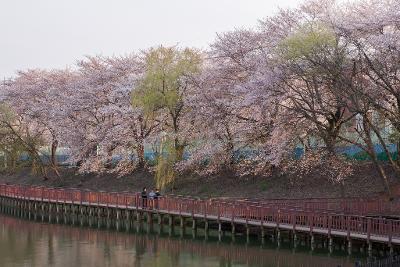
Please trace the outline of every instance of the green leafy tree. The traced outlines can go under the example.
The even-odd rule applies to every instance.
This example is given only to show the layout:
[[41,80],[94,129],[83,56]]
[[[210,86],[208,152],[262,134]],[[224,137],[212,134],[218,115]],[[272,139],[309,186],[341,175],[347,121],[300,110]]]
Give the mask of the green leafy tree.
[[158,162],[163,166],[158,166],[157,170],[165,174],[172,178],[171,169],[174,163],[182,160],[184,151],[187,144],[185,129],[185,97],[193,76],[199,72],[202,60],[200,52],[198,50],[187,48],[182,49],[174,46],[170,47],[158,46],[160,47],[151,48],[143,53],[143,59],[145,68],[145,72],[132,94],[132,105],[143,109],[144,113],[147,118],[157,117],[161,118],[162,122],[160,129],[167,134],[166,138],[172,142],[167,152],[160,154]]

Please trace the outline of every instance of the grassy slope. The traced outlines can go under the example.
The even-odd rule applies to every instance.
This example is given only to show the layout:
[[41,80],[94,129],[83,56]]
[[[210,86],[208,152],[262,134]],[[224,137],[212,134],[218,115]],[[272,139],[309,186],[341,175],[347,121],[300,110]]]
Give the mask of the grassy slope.
[[[363,163],[355,169],[353,176],[347,179],[343,186],[329,182],[326,177],[322,177],[316,173],[310,174],[305,177],[294,177],[274,175],[268,178],[262,177],[237,177],[228,173],[221,175],[209,177],[199,177],[195,175],[186,175],[178,178],[176,182],[174,190],[170,189],[166,190],[167,193],[208,197],[235,197],[258,198],[298,198],[321,197],[343,197],[373,196],[381,194],[384,189],[377,173],[368,163]],[[118,177],[114,175],[101,175],[85,174],[87,175],[76,174],[74,169],[61,169],[62,178],[53,178],[45,181],[41,178],[31,174],[29,170],[25,169],[16,174],[6,174],[4,173],[0,175],[0,183],[32,184],[58,187],[75,188],[110,191],[140,191],[144,185],[148,188],[154,187],[153,174],[146,172],[137,172],[125,177]],[[396,180],[391,173],[391,181],[394,185]]]

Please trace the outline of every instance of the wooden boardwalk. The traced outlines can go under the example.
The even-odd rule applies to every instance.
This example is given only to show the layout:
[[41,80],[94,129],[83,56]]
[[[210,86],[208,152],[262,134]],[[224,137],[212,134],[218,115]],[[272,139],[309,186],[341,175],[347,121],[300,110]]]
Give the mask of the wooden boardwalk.
[[[204,226],[207,231],[210,223],[218,224],[218,231],[222,232],[222,225],[229,225],[234,236],[238,225],[249,235],[250,229],[258,229],[263,239],[266,230],[274,230],[279,237],[281,231],[290,232],[295,239],[297,233],[310,235],[312,241],[315,235],[326,237],[332,244],[332,238],[342,238],[346,239],[350,248],[352,240],[361,240],[367,242],[371,249],[372,243],[386,243],[390,249],[400,244],[400,220],[360,215],[381,212],[385,210],[390,211],[390,216],[398,214],[395,206],[391,203],[387,203],[388,207],[384,207],[384,202],[374,205],[368,200],[359,200],[358,204],[352,199],[348,200],[350,204],[341,200],[338,205],[329,204],[336,209],[326,208],[326,203],[334,203],[330,200],[323,200],[319,203],[314,200],[302,203],[298,201],[296,205],[285,204],[276,200],[259,202],[222,200],[204,200],[186,197],[166,196],[156,200],[143,201],[138,194],[131,193],[99,192],[71,189],[64,189],[11,185],[0,185],[1,206],[12,207],[30,212],[41,211],[60,213],[83,214],[94,216],[128,220],[132,218],[146,217],[151,220],[155,216],[159,218],[167,216],[172,225],[175,218],[179,218],[182,226],[186,220],[191,220],[194,229],[199,222],[204,222]],[[348,209],[349,205],[358,205],[359,208],[354,214],[350,214]],[[344,207],[348,210],[339,210]],[[312,207],[309,203],[314,203]]]

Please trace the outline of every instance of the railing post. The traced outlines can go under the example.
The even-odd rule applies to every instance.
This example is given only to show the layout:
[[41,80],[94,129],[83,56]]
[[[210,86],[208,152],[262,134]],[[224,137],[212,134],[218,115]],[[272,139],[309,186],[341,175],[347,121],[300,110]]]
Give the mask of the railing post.
[[260,212],[261,226],[262,228],[264,224],[264,207],[262,206],[259,207]]
[[219,223],[220,219],[220,206],[218,202],[217,204],[217,220]]
[[292,224],[293,232],[297,231],[296,230],[296,213],[293,211],[291,218],[292,218]]
[[192,199],[191,203],[192,201],[192,207],[191,211],[192,215],[192,218],[194,218],[194,205],[195,207],[194,203],[194,199]]
[[235,202],[234,204],[233,202],[232,207],[231,222],[234,223],[235,209]]
[[280,209],[278,209],[277,214],[277,220],[276,221],[277,229],[279,229],[280,221]]
[[110,199],[110,194],[108,191],[106,195],[107,197],[106,202],[106,206],[108,209],[109,205]]
[[246,212],[245,216],[246,222],[246,226],[248,224],[249,212],[249,207],[250,206],[246,205]]
[[367,221],[367,241],[370,242],[371,230],[371,218],[368,218]]
[[203,201],[204,203],[204,217],[206,221],[207,218],[207,201]]
[[314,215],[312,212],[309,218],[309,222],[310,226],[309,224],[310,230],[311,235],[313,233],[314,223]]
[[349,241],[350,237],[350,215],[347,215],[346,218],[346,222],[347,234],[347,238]]
[[329,215],[328,218],[328,237],[330,238],[331,237],[331,233],[332,221],[332,215]]

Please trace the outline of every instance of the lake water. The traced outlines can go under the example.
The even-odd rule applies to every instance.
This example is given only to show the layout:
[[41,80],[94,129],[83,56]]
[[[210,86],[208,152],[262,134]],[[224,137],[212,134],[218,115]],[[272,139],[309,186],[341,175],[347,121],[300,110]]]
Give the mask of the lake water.
[[180,266],[199,267],[261,266],[281,267],[292,266],[316,266],[321,267],[354,266],[357,255],[347,256],[346,252],[341,249],[330,255],[327,250],[317,246],[312,252],[306,245],[300,245],[294,250],[291,246],[289,241],[283,241],[278,248],[276,242],[268,241],[263,245],[256,237],[251,239],[247,244],[245,238],[238,236],[233,243],[231,237],[227,235],[220,240],[210,232],[210,236],[206,241],[200,230],[198,236],[193,238],[190,229],[183,235],[176,226],[173,233],[165,229],[150,228],[145,224],[138,228],[120,231],[58,224],[51,224],[27,220],[0,214],[0,266],[91,266],[95,267],[108,266],[162,267],[167,266],[176,267]]

